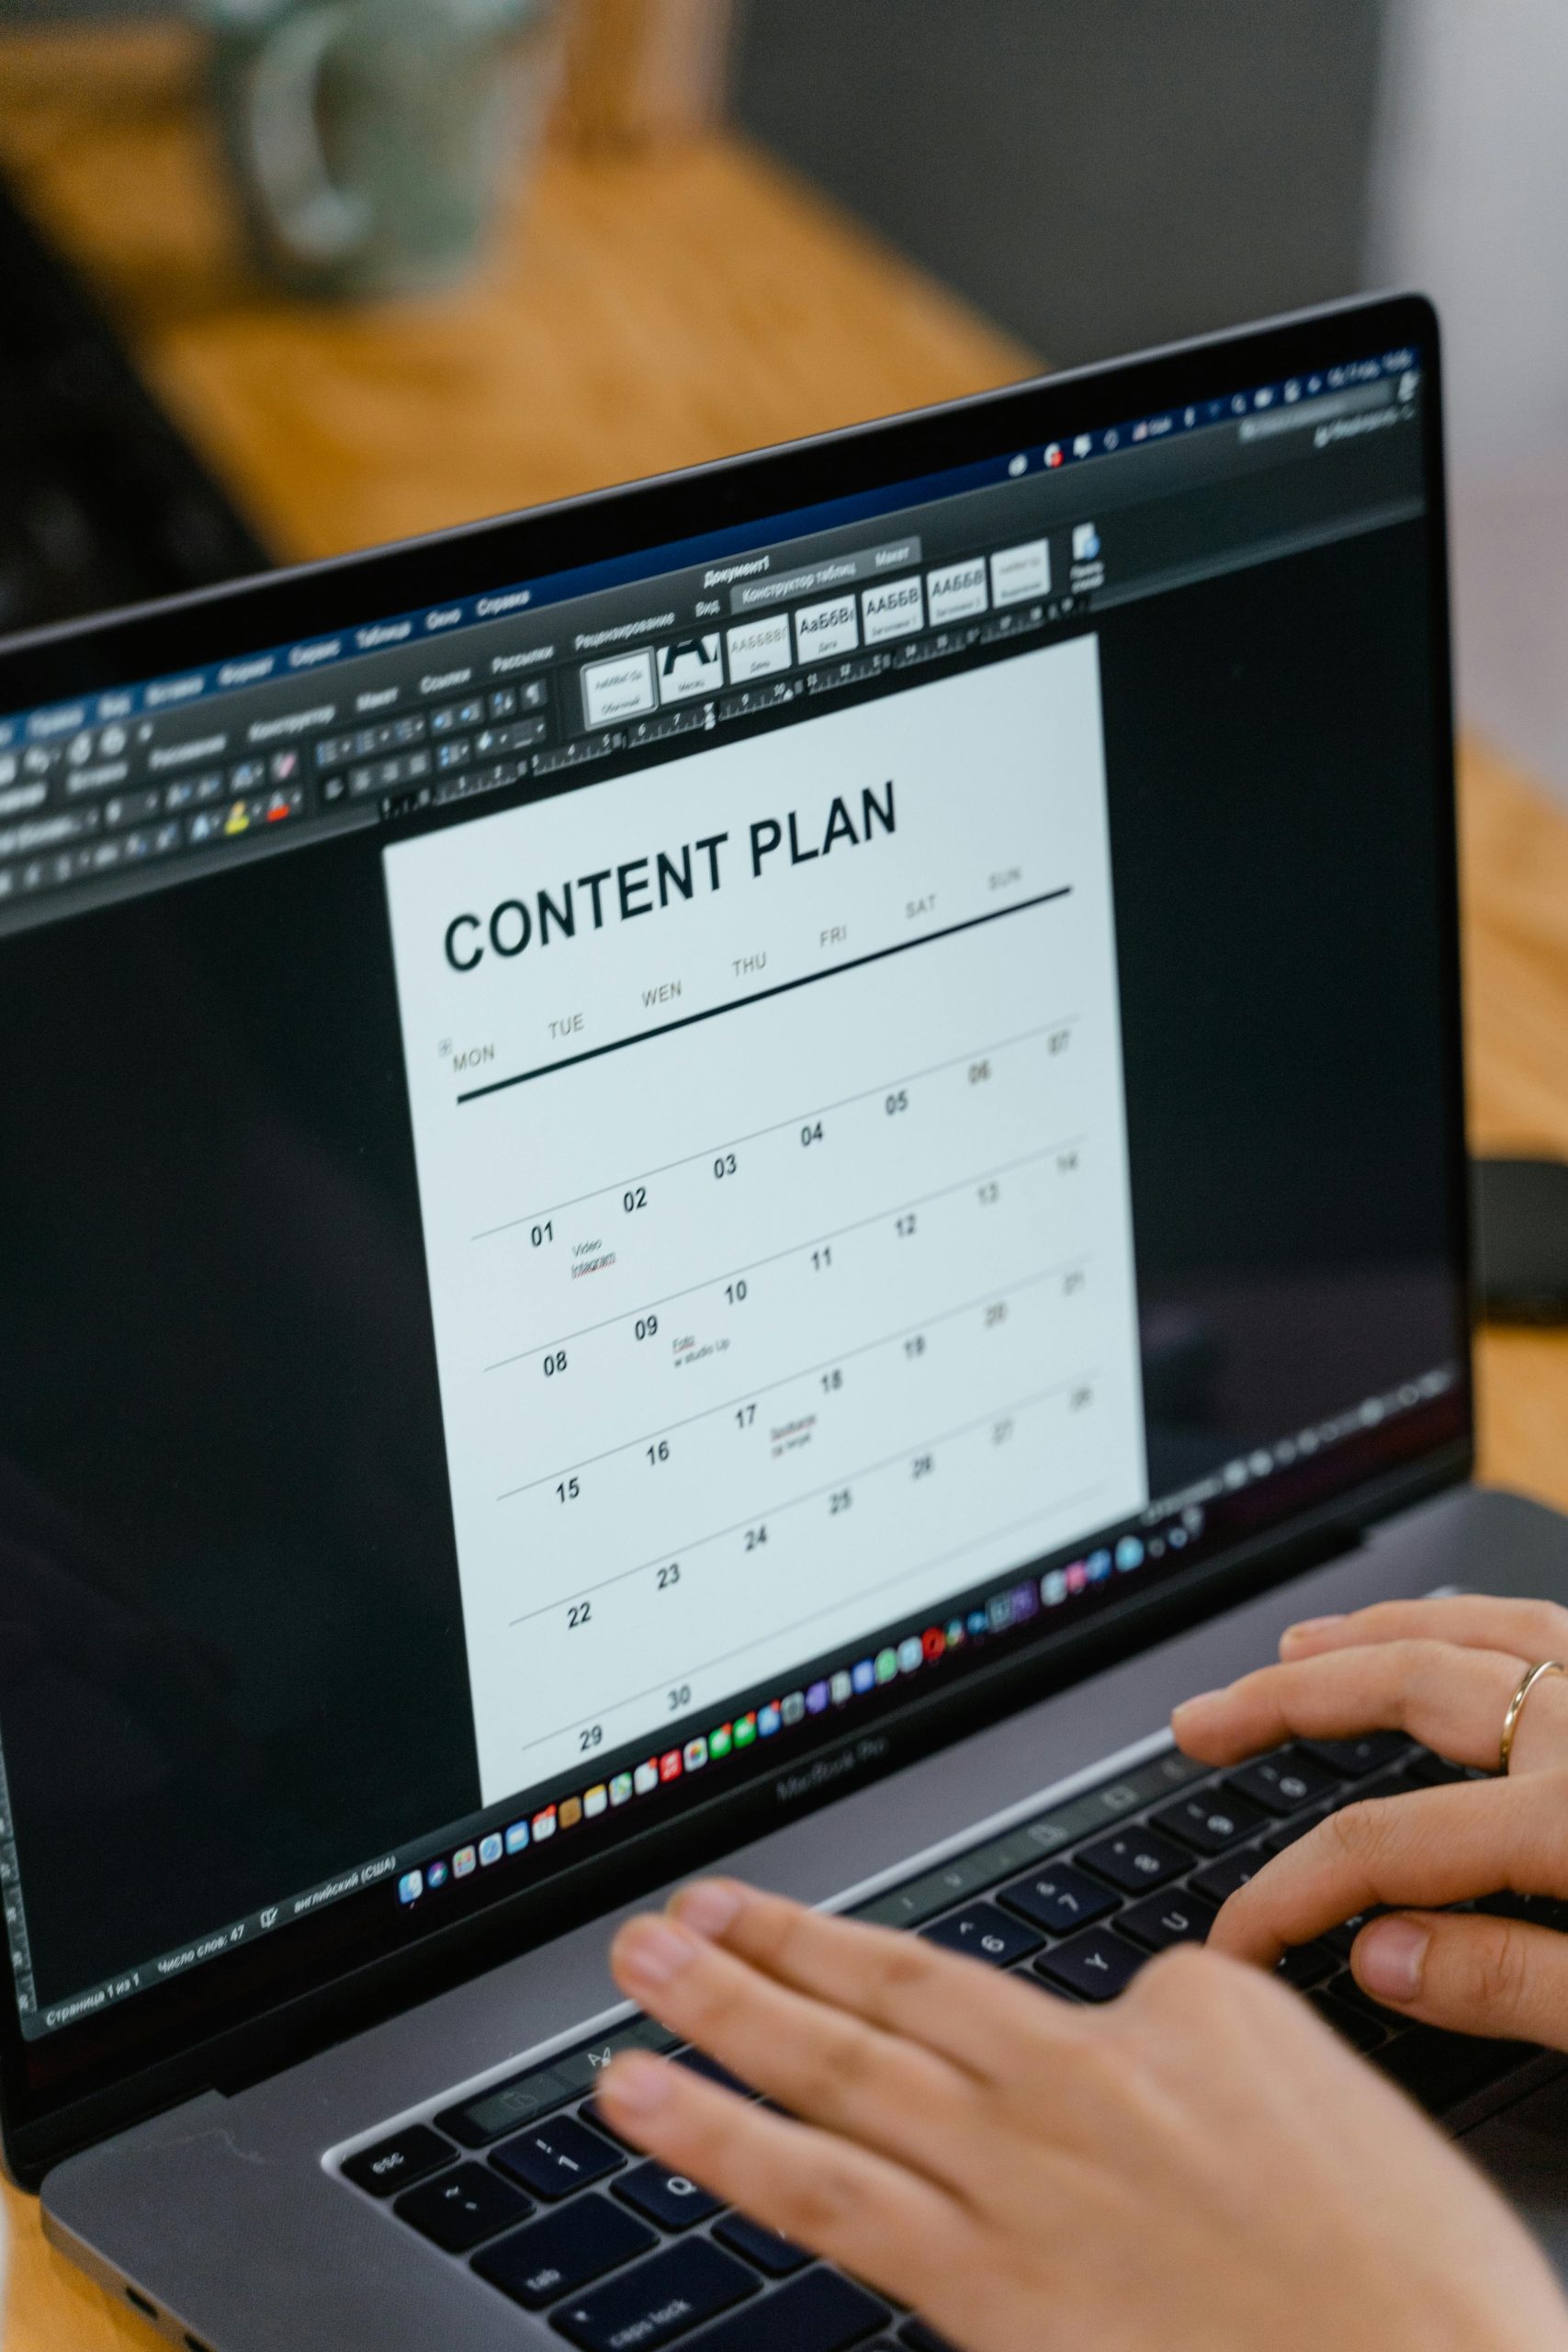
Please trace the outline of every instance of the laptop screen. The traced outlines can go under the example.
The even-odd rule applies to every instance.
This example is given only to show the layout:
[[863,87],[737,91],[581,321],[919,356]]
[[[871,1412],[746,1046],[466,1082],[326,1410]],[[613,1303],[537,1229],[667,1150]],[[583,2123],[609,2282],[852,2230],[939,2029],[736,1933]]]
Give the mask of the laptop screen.
[[1449,781],[1427,350],[1415,305],[1337,320],[1041,390],[594,507],[321,572],[7,658],[0,676],[0,976],[7,1009],[0,1363],[0,1831],[17,2078],[39,2101],[505,1901],[541,1935],[567,1874],[705,1810],[719,1840],[750,1799],[808,1798],[888,1753],[888,1731],[1115,1618],[1464,1441],[1470,1410],[1458,1212]]

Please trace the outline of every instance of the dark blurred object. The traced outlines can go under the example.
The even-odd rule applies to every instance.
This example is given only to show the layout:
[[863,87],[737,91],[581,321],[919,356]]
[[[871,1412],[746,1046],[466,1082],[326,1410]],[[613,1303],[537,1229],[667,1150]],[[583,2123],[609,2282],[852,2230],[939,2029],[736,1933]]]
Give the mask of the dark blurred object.
[[739,124],[1055,365],[1075,364],[1335,297],[1360,285],[1383,12],[1382,0],[1313,0],[1313,6],[1261,6],[1255,0],[748,0],[737,60],[735,109]]
[[4,288],[6,332],[0,353],[0,635],[271,568],[268,553],[156,404],[77,280],[56,260],[0,184],[0,288]]
[[1549,1159],[1478,1159],[1472,1161],[1472,1226],[1476,1248],[1478,1294],[1487,1320],[1546,1326],[1568,1321],[1568,1162]]

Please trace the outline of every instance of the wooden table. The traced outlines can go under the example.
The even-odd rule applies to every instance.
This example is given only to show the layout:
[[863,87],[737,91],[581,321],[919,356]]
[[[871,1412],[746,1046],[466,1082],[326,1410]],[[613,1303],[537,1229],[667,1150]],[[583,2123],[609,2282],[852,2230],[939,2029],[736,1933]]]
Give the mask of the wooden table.
[[[451,297],[348,311],[299,308],[255,288],[241,266],[195,98],[197,58],[188,40],[160,33],[0,40],[0,161],[40,220],[95,277],[154,388],[228,481],[280,557],[319,556],[1007,381],[1032,369],[1031,356],[760,156],[729,139],[605,163],[551,153],[531,187],[516,189],[485,277]],[[1568,1149],[1568,823],[1497,756],[1471,744],[1464,763],[1463,819],[1472,1132],[1478,1147]],[[1568,1506],[1568,1337],[1487,1332],[1481,1340],[1483,1474]],[[43,2245],[33,2206],[7,2192],[15,2273],[5,2352],[93,2352],[152,2344],[150,2329]]]

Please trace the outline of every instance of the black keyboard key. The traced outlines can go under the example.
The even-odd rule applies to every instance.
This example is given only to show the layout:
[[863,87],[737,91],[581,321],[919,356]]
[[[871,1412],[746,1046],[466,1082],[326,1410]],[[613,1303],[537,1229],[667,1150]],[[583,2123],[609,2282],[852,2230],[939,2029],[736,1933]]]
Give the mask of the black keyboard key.
[[1288,1949],[1276,1965],[1276,1973],[1298,1990],[1309,1990],[1335,1973],[1339,1965],[1337,1955],[1321,1942],[1315,1940]]
[[387,2198],[452,2161],[457,2153],[449,2143],[429,2126],[416,2123],[342,2161],[343,2175],[376,2198]]
[[1426,2026],[1416,2026],[1377,2051],[1373,2063],[1435,2115],[1439,2115],[1483,2090],[1540,2054],[1533,2045],[1443,2031]]
[[524,2132],[494,2151],[493,2161],[511,2177],[542,2199],[554,2201],[618,2168],[626,2160],[620,2150],[570,2117],[559,2115]]
[[1265,1858],[1251,1849],[1229,1854],[1193,1872],[1188,1883],[1192,1889],[1213,1902],[1222,1905],[1259,1871]]
[[1322,1939],[1340,1959],[1347,1959],[1353,1944],[1361,1928],[1376,1914],[1372,1909],[1365,1913],[1353,1915],[1351,1918],[1324,1932]]
[[1167,1894],[1150,1896],[1122,1912],[1117,1919],[1117,1931],[1128,1936],[1152,1951],[1160,1951],[1180,1942],[1204,1942],[1216,1916],[1213,1906],[1201,1897],[1179,1889]]
[[1204,1855],[1216,1855],[1254,1834],[1269,1821],[1261,1808],[1227,1791],[1216,1789],[1179,1798],[1151,1816],[1156,1826],[1180,1838]]
[[1033,1962],[1034,1970],[1048,1981],[1061,1984],[1080,1996],[1094,2002],[1107,2001],[1123,1989],[1147,1956],[1108,1928],[1095,1928],[1050,1951]]
[[925,1938],[947,1949],[974,1956],[998,1967],[1008,1966],[1039,1948],[1041,1936],[989,1903],[976,1903],[920,1931]]
[[586,2352],[652,2352],[761,2290],[756,2274],[702,2236],[666,2249],[552,2312],[553,2324]]
[[1292,1820],[1282,1822],[1258,1841],[1258,1853],[1267,1858],[1271,1858],[1286,1849],[1329,1816],[1331,1807],[1319,1807]]
[[1225,1778],[1224,1788],[1262,1807],[1270,1814],[1282,1816],[1320,1803],[1333,1793],[1339,1777],[1303,1751],[1286,1749],[1257,1759]]
[[1400,1769],[1378,1775],[1359,1784],[1339,1798],[1340,1804],[1354,1801],[1379,1801],[1402,1796],[1426,1784],[1411,1778],[1405,1770]]
[[753,2087],[745,2084],[736,2075],[704,2051],[690,2047],[674,2053],[674,2063],[716,2085],[749,2099],[758,2097]]
[[924,2321],[918,2318],[910,2318],[898,2329],[899,2341],[912,2352],[957,2352],[950,2340],[941,2335]]
[[400,2217],[448,2253],[465,2253],[525,2217],[533,2210],[529,2199],[482,2164],[469,2163],[412,2189],[400,2197],[393,2209]]
[[720,2211],[720,2201],[682,2175],[671,2173],[654,2162],[639,2165],[615,2184],[615,2193],[664,2230],[676,2233]]
[[1033,1871],[998,1890],[998,1900],[1050,1934],[1066,1934],[1089,1924],[1116,1908],[1116,1898],[1099,1883],[1068,1864],[1059,1864]]
[[509,2236],[474,2258],[474,2268],[515,2301],[530,2310],[539,2309],[653,2248],[658,2243],[656,2233],[639,2219],[598,2193],[584,2197]]
[[813,2257],[782,2234],[737,2212],[725,2214],[714,2226],[713,2236],[728,2249],[755,2265],[772,2278],[788,2277],[807,2266]]
[[1411,1745],[1403,1734],[1392,1732],[1374,1732],[1348,1739],[1305,1739],[1298,1743],[1303,1752],[1348,1780],[1355,1780],[1390,1766],[1407,1753]]
[[816,2267],[705,2333],[692,2348],[692,2352],[847,2352],[888,2322],[888,2310],[863,2289],[829,2269]]
[[1358,2051],[1366,2052],[1372,2050],[1384,2039],[1384,2030],[1362,2011],[1322,1991],[1314,1991],[1307,1996],[1317,2014]]
[[1079,1851],[1077,1860],[1123,1892],[1138,1894],[1160,1886],[1190,1868],[1190,1855],[1151,1828],[1134,1826],[1100,1839]]
[[1416,1747],[1403,1768],[1402,1776],[1406,1782],[1416,1785],[1443,1785],[1469,1778],[1468,1768],[1439,1757],[1430,1750]]

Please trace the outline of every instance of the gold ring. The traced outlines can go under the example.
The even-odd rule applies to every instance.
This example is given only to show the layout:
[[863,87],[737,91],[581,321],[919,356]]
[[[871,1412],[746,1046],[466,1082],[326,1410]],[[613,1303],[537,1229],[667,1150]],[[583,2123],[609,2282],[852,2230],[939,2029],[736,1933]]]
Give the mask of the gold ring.
[[1509,1772],[1512,1748],[1519,1719],[1527,1701],[1538,1682],[1547,1676],[1562,1675],[1568,1670],[1561,1661],[1547,1660],[1529,1667],[1523,1675],[1511,1699],[1505,1716],[1500,1741],[1498,1770],[1501,1775]]

